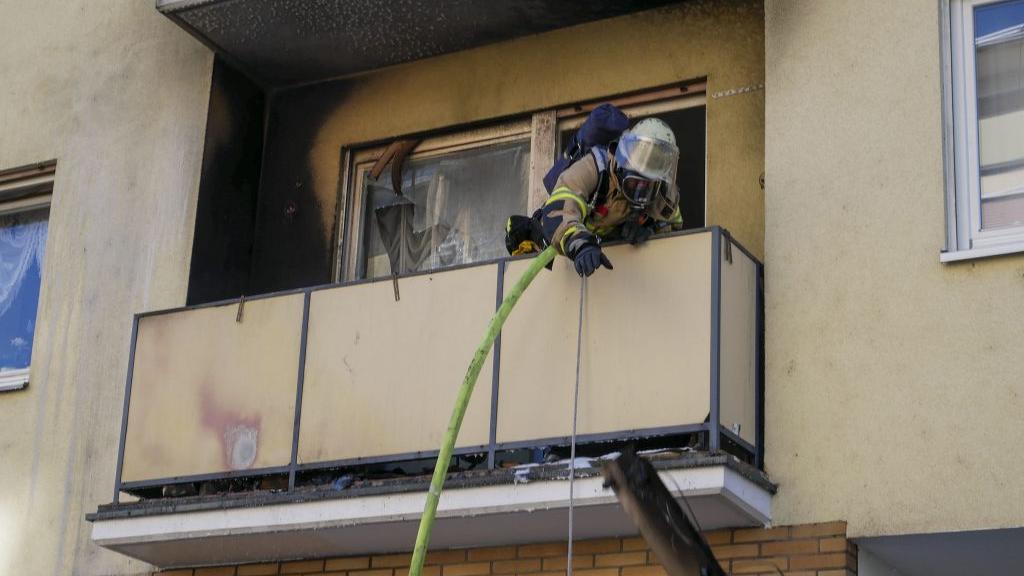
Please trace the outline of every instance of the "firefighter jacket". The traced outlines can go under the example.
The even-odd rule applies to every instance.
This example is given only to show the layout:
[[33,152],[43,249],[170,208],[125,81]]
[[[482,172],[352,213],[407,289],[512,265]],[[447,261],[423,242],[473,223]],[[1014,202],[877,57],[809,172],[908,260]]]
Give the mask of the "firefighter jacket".
[[618,186],[614,168],[614,162],[604,150],[594,150],[589,154],[572,164],[559,175],[551,194],[543,208],[541,222],[544,235],[548,243],[555,246],[559,253],[572,257],[581,244],[592,243],[594,236],[608,240],[618,239],[620,226],[632,218],[637,218],[641,224],[653,226],[655,233],[681,229],[683,224],[679,204],[679,194],[677,186],[663,186],[657,197],[641,213],[634,210]]

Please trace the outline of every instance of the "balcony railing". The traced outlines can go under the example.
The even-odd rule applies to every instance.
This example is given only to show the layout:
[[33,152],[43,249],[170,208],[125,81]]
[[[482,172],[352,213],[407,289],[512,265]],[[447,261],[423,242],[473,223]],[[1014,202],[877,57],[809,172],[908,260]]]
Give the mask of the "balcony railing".
[[[528,263],[513,259],[400,278],[397,294],[390,279],[324,286],[236,301],[135,315],[114,500],[124,491],[239,476],[287,475],[292,489],[298,474],[310,470],[435,456],[467,364],[503,294]],[[588,284],[578,430],[581,444],[697,433],[711,452],[729,448],[760,467],[763,457],[762,265],[719,227],[658,237],[639,248],[623,245],[606,247],[616,270],[599,272]],[[552,271],[541,273],[512,313],[482,373],[464,422],[456,453],[487,455],[489,467],[504,450],[564,444],[568,439],[575,376],[579,279],[561,257]]]

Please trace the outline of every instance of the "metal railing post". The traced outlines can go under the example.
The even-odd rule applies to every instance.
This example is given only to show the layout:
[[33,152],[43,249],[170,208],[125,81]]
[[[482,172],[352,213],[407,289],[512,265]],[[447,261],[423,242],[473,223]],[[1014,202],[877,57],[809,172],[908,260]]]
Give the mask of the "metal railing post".
[[123,403],[122,420],[120,430],[120,436],[115,476],[115,489],[112,503],[119,503],[119,497],[122,486],[122,472],[127,430],[134,365],[139,322],[139,315],[133,315],[127,376]]
[[[489,438],[487,464],[489,469],[494,469],[495,465],[497,438],[498,401],[501,354],[501,331],[495,338],[492,354],[492,382],[490,407]],[[503,260],[497,263],[497,281],[495,311],[499,309],[504,297],[504,279],[507,261]]]
[[301,324],[299,356],[298,362],[296,396],[294,411],[293,434],[290,459],[288,470],[288,491],[294,490],[295,485],[297,466],[297,459],[303,395],[306,353],[307,349],[309,316],[311,297],[311,289],[304,292],[303,312]]
[[721,444],[720,415],[720,374],[721,344],[721,299],[722,229],[717,226],[712,228],[711,291],[711,327],[710,342],[711,348],[710,371],[710,399],[711,403],[709,421],[710,426],[708,443],[709,450],[713,452],[720,450]]

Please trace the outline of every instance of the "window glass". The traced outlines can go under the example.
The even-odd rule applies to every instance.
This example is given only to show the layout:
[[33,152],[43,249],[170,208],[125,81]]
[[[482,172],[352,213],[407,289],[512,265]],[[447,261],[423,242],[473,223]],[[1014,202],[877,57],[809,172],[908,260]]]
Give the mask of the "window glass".
[[983,230],[1024,225],[1024,121],[1024,0],[1014,0],[975,7],[974,15],[975,71],[976,77],[981,223]]
[[27,368],[30,364],[47,230],[48,207],[36,210],[0,216],[0,373]]
[[526,140],[499,144],[450,153],[445,155],[406,161],[402,174],[401,196],[394,193],[389,170],[375,181],[363,172],[363,246],[359,276],[368,278],[430,270],[503,257],[506,253],[504,242],[505,222],[509,215],[525,213],[527,204],[530,143]]

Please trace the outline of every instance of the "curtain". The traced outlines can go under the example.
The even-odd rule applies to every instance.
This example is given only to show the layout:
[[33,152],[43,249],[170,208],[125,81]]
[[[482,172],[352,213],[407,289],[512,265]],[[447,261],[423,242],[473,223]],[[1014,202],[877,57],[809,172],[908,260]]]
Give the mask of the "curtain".
[[32,264],[37,264],[38,270],[42,269],[47,231],[46,211],[42,213],[34,212],[0,217],[0,316],[6,315],[23,285]]
[[391,274],[394,269],[398,274],[431,270],[505,256],[504,229],[507,216],[525,212],[528,189],[529,140],[451,153],[447,155],[408,162],[403,171],[402,197],[393,192],[389,175],[384,175],[376,182],[365,179],[364,249],[365,277],[373,278]]
[[30,359],[40,281],[47,231],[47,209],[33,211],[0,217],[0,371],[27,367]]

